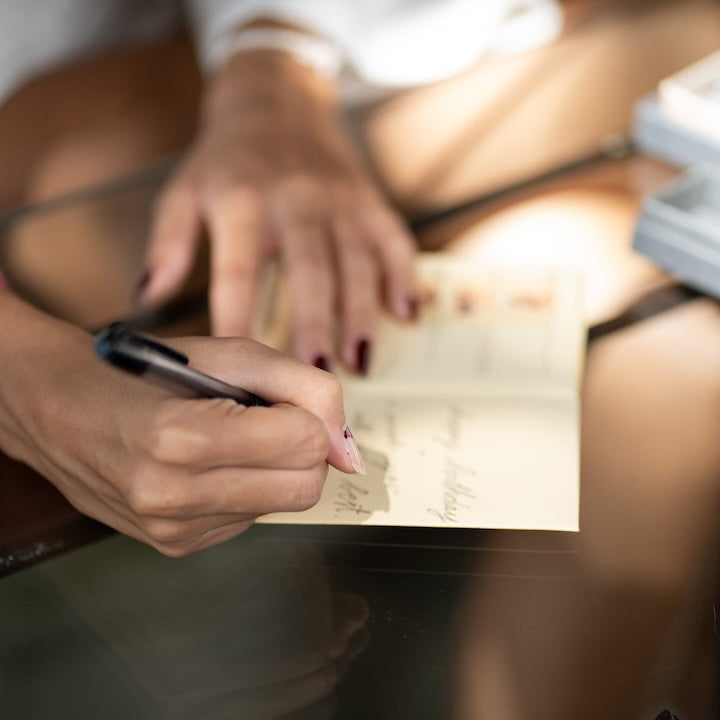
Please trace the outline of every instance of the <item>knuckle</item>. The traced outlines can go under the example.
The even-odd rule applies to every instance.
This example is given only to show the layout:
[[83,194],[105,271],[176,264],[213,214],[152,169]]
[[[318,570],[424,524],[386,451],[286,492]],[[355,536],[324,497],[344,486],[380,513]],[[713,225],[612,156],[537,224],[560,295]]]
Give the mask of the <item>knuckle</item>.
[[390,235],[391,239],[389,246],[389,250],[392,255],[398,256],[401,261],[409,263],[414,255],[417,248],[409,233],[403,227],[399,227]]
[[265,195],[260,185],[248,180],[239,180],[235,179],[224,183],[213,189],[210,195],[210,202],[220,208],[224,209],[230,207],[234,212],[251,217],[257,216],[264,206],[265,202]]
[[405,222],[400,215],[379,201],[373,210],[366,213],[363,219],[370,235],[385,242],[389,241],[393,246],[411,249],[413,245],[413,240]]
[[184,545],[167,545],[163,543],[152,543],[155,548],[164,555],[172,559],[179,559],[188,555],[193,551],[192,547]]
[[308,417],[307,422],[303,424],[302,429],[296,436],[296,443],[292,453],[299,465],[307,469],[324,466],[330,447],[329,438],[325,427],[320,420],[314,417]]
[[289,511],[303,511],[311,508],[317,504],[320,500],[328,468],[324,465],[323,469],[319,468],[303,473],[299,479],[293,483],[293,487],[288,501]]
[[179,174],[167,184],[163,188],[152,203],[152,208],[153,214],[157,215],[166,213],[171,214],[172,210],[179,205],[187,202],[188,197],[193,195],[195,191],[195,184],[189,172],[185,170],[181,170]]
[[333,402],[341,402],[343,398],[343,388],[340,379],[334,375],[322,375],[318,382],[318,390],[323,397]]
[[157,196],[152,203],[152,210],[155,215],[161,214],[170,210],[178,199],[187,192],[177,181],[166,186]]
[[336,375],[328,373],[322,373],[316,380],[316,397],[320,402],[323,408],[330,411],[343,407],[343,389],[340,381]]
[[132,482],[126,493],[126,504],[137,517],[155,516],[164,514],[168,512],[168,501],[164,493],[160,493],[154,483],[146,481],[138,481]]
[[349,233],[343,240],[343,244],[338,253],[338,265],[347,273],[351,276],[363,276],[375,268],[377,263],[378,253],[372,243],[371,238],[363,233]]
[[192,464],[200,458],[205,457],[211,445],[211,441],[208,435],[181,425],[176,418],[165,413],[159,413],[146,438],[147,452],[157,464],[174,466]]
[[[332,337],[334,326],[330,313],[318,308],[297,308],[293,320],[296,336],[302,339],[304,346],[312,351],[318,352],[316,348],[324,348],[327,343],[326,339]],[[327,355],[331,354],[329,349]]]
[[371,203],[372,197],[368,197],[367,186],[353,173],[344,172],[338,168],[338,172],[336,172],[332,175],[328,184],[328,192],[332,198],[333,205],[346,213],[350,213],[359,206],[365,208]]
[[294,172],[280,182],[278,186],[279,193],[285,197],[297,203],[298,207],[302,207],[308,205],[319,205],[323,202],[324,193],[322,185],[312,174],[304,172]]
[[145,525],[155,522],[175,521],[180,516],[185,517],[197,511],[196,504],[192,502],[192,497],[187,497],[178,484],[162,480],[157,472],[153,475],[134,476],[124,492],[125,503],[132,513]]
[[301,274],[310,282],[314,284],[326,281],[330,271],[328,254],[324,238],[320,237],[317,241],[300,243],[294,248],[291,271],[296,275]]
[[169,550],[175,551],[182,548],[187,538],[188,533],[185,524],[180,520],[153,519],[145,524],[145,532],[154,544],[161,546]]
[[309,174],[296,173],[280,181],[277,185],[273,196],[276,209],[280,209],[280,214],[290,221],[299,229],[315,229],[324,218],[326,202],[325,203],[326,194],[321,183]]
[[245,284],[254,280],[256,273],[256,267],[246,258],[236,257],[238,258],[230,258],[222,265],[222,274],[217,283],[222,287],[223,283],[232,287]]
[[352,336],[359,337],[369,337],[375,322],[376,313],[379,300],[374,296],[366,293],[354,292],[347,289],[343,296],[343,316],[345,320],[345,330],[348,337]]

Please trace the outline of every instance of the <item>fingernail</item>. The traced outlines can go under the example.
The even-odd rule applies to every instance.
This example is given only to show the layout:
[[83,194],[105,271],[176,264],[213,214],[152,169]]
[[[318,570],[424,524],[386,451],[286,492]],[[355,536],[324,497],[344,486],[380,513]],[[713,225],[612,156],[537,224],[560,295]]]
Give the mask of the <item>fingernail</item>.
[[460,293],[457,300],[458,311],[462,314],[469,314],[473,308],[473,304],[471,296],[467,293]]
[[657,716],[655,720],[679,720],[673,713],[668,710],[664,710]]
[[146,290],[150,280],[151,275],[149,271],[146,270],[137,284],[133,296],[133,300],[136,304],[140,301],[145,290]]
[[319,355],[314,358],[312,363],[315,367],[327,372],[331,372],[330,365],[325,355]]
[[407,305],[408,319],[412,321],[417,321],[419,314],[419,299],[414,296],[407,299]]
[[366,468],[358,447],[354,440],[353,436],[347,424],[342,428],[343,442],[346,454],[352,465],[356,473],[362,475],[366,475]]
[[356,349],[356,369],[361,375],[366,376],[369,370],[371,349],[369,341],[367,339],[363,339],[358,342]]

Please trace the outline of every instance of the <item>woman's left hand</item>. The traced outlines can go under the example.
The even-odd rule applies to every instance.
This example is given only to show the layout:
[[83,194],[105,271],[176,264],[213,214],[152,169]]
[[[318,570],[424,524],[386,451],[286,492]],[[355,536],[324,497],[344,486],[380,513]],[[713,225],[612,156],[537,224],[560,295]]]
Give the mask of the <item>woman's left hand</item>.
[[300,358],[326,369],[337,354],[349,369],[362,373],[367,372],[379,308],[384,298],[389,311],[401,319],[413,319],[417,304],[412,269],[414,242],[398,214],[390,207],[368,173],[344,131],[331,82],[282,52],[265,50],[238,52],[210,83],[203,107],[200,131],[183,165],[166,187],[157,206],[147,257],[148,279],[140,295],[141,302],[158,302],[176,291],[190,269],[203,226],[209,231],[211,260],[209,302],[214,335],[249,335],[262,261],[269,253],[278,252],[288,278],[291,298],[294,353]]

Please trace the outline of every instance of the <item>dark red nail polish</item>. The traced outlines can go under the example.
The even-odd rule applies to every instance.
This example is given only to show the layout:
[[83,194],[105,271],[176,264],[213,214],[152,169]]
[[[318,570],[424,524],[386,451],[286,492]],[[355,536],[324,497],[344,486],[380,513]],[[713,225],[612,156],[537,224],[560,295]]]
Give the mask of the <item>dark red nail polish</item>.
[[473,302],[471,296],[467,293],[460,293],[457,300],[458,311],[462,314],[469,314],[473,309]]
[[408,316],[411,321],[416,321],[419,316],[419,299],[415,296],[408,298],[407,302],[408,312]]
[[361,375],[366,376],[368,372],[370,364],[371,347],[369,342],[367,339],[363,339],[358,342],[356,349],[356,369]]
[[312,363],[315,367],[327,372],[331,372],[329,363],[327,359],[324,355],[319,355],[314,358]]
[[149,283],[151,275],[149,271],[145,271],[135,288],[133,299],[136,303],[140,300],[143,293],[147,287]]

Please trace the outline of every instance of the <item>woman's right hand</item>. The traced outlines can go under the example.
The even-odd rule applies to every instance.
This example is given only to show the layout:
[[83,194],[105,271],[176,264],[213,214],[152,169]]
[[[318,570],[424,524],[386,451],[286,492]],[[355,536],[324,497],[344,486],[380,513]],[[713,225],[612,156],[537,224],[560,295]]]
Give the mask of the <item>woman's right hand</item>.
[[199,338],[170,341],[199,369],[244,387],[274,403],[271,407],[245,407],[225,399],[182,399],[103,363],[94,356],[91,337],[81,330],[48,317],[22,303],[9,292],[0,290],[0,330],[5,338],[13,338],[0,349],[3,382],[0,386],[0,447],[7,454],[28,464],[52,482],[78,510],[171,556],[181,556],[223,541],[243,532],[259,515],[279,511],[299,511],[312,506],[319,499],[329,463],[350,474],[363,466],[346,425],[339,382],[333,376],[250,340]]

